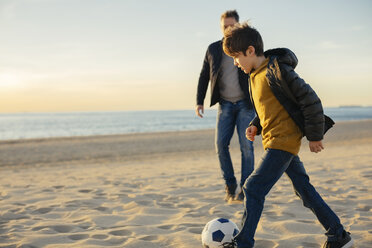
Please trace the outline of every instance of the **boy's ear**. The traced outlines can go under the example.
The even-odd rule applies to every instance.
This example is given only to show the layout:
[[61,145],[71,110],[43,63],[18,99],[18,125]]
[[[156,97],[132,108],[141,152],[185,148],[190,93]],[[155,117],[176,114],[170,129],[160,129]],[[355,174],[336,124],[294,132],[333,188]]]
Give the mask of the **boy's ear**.
[[255,48],[253,46],[249,46],[246,52],[248,56],[249,55],[254,55],[255,53]]

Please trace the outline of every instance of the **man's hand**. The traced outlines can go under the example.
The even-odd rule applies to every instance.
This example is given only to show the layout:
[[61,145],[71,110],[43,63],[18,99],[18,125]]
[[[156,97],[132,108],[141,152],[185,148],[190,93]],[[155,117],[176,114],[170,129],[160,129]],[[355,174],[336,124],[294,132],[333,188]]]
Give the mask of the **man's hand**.
[[204,106],[202,105],[197,105],[195,111],[196,115],[200,117],[201,118],[203,118],[203,115],[201,114],[204,114]]
[[249,126],[246,130],[246,138],[251,141],[253,142],[255,139],[256,133],[257,135],[257,129],[258,131],[257,127],[252,125],[253,126]]
[[323,141],[309,141],[309,147],[311,152],[313,152],[317,153],[324,149],[322,142]]

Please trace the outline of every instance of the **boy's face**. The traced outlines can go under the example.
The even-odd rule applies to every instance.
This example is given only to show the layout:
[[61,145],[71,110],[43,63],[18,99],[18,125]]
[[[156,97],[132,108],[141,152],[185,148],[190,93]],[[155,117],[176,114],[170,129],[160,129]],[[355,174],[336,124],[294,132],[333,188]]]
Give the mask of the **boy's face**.
[[236,18],[230,17],[226,17],[228,18],[223,18],[221,21],[220,26],[221,24],[221,30],[224,35],[225,30],[229,27],[235,26],[234,25],[238,22],[234,19]]
[[234,64],[240,68],[247,74],[248,74],[253,70],[254,66],[254,58],[255,54],[254,52],[254,48],[250,46],[247,50],[246,53],[246,55],[243,54],[243,52],[239,52],[238,54],[233,57],[234,61]]

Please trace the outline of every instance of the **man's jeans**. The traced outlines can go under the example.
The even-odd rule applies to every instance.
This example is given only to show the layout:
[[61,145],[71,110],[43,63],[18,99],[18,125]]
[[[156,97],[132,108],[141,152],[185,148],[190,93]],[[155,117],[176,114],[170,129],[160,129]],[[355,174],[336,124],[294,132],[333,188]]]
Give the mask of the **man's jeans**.
[[240,185],[242,186],[247,178],[252,172],[254,168],[254,162],[253,143],[246,138],[245,133],[247,127],[255,115],[254,110],[250,108],[246,101],[242,100],[235,103],[229,102],[221,99],[218,110],[216,134],[215,138],[216,144],[216,149],[218,156],[223,177],[227,185],[236,184],[236,180],[229,150],[230,141],[233,135],[236,125],[239,139],[241,154],[241,178]]
[[242,229],[235,238],[238,248],[250,248],[254,246],[254,235],[263,209],[265,197],[273,186],[279,179],[285,172],[292,182],[295,192],[302,200],[305,207],[311,209],[327,232],[328,240],[331,240],[342,235],[343,229],[339,219],[336,215],[323,200],[311,184],[302,162],[300,161],[299,157],[284,151],[273,149],[267,149],[264,154],[257,168],[247,180],[244,185],[243,189],[245,196],[245,209],[242,222]]

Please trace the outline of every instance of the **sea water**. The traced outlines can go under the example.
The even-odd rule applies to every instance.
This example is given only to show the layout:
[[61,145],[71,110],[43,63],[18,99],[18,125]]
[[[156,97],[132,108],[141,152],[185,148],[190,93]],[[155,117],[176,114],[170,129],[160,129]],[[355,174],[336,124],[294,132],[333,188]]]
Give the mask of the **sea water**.
[[[62,137],[100,135],[108,135],[134,133],[159,132],[172,131],[197,130],[210,129],[215,127],[217,111],[216,109],[210,109],[205,111],[204,118],[200,118],[196,116],[194,110],[145,111],[98,112],[80,112],[58,113],[30,113],[0,114],[0,140],[12,140],[36,138]],[[325,108],[324,112],[336,121],[346,121],[372,119],[372,107],[337,107],[335,108]]]

